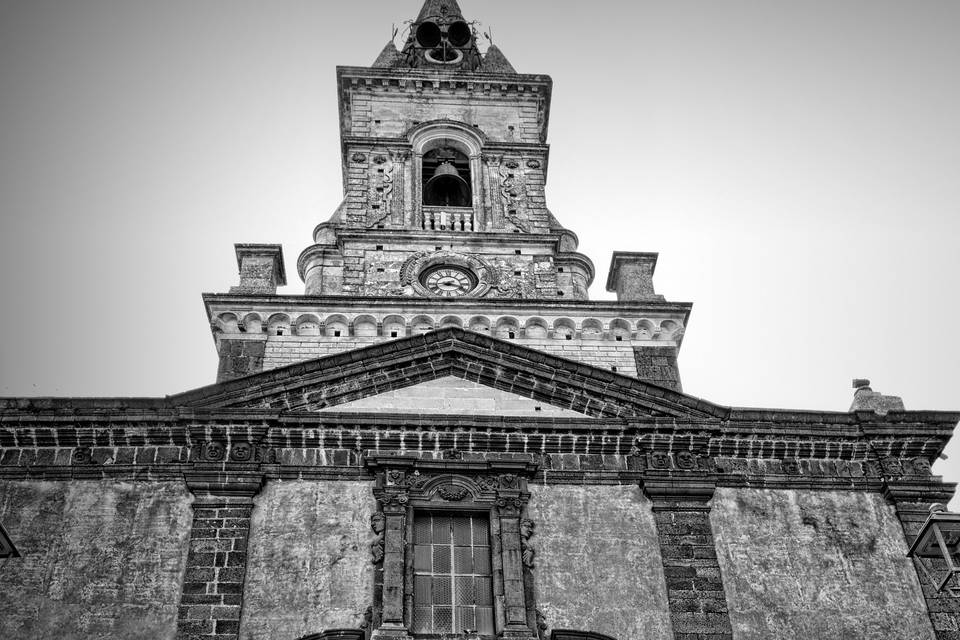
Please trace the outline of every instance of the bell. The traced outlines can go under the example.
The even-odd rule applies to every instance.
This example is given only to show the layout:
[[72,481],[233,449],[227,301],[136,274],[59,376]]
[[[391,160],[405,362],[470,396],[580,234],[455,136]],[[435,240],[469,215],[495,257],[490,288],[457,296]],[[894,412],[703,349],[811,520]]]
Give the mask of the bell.
[[448,161],[445,161],[437,167],[431,180],[431,182],[442,176],[449,176],[457,178],[460,178],[459,173],[455,166]]
[[439,206],[452,206],[465,207],[470,206],[470,186],[460,175],[456,167],[448,161],[444,161],[435,169],[434,173],[425,186],[425,204]]

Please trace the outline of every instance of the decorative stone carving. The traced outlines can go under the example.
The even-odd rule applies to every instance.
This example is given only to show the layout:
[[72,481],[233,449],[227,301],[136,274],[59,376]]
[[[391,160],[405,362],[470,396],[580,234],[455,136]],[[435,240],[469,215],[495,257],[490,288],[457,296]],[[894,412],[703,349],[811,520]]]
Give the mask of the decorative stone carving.
[[649,465],[651,469],[662,470],[671,469],[671,464],[670,456],[668,453],[659,451],[649,453]]
[[930,461],[923,457],[917,457],[912,460],[910,466],[913,474],[917,475],[928,476],[932,474],[932,470]]
[[445,501],[462,501],[469,493],[466,488],[457,486],[452,484],[443,485],[438,488],[437,492]]
[[542,165],[540,161],[535,159],[531,159],[527,161],[526,166],[532,170],[536,170],[540,169]]
[[383,512],[375,512],[370,519],[370,526],[376,536],[375,540],[370,545],[371,556],[373,564],[378,564],[382,562],[384,555],[384,546],[386,518]]
[[498,285],[499,277],[497,271],[490,266],[485,260],[476,255],[444,250],[431,252],[425,251],[416,253],[408,258],[401,267],[400,272],[401,285],[409,289],[412,294],[427,297],[434,297],[434,294],[423,285],[420,280],[420,274],[430,268],[442,265],[449,265],[468,270],[476,277],[476,284],[473,289],[465,293],[463,297],[482,297],[494,286]]
[[356,163],[361,163],[366,162],[367,158],[365,154],[358,152],[351,155],[351,160]]
[[373,165],[370,171],[368,182],[368,195],[367,199],[370,206],[368,213],[367,227],[373,227],[379,225],[393,213],[393,199],[396,165],[394,154],[389,155],[377,154],[372,157]]
[[536,552],[535,548],[530,542],[530,538],[534,535],[535,525],[534,521],[530,519],[525,518],[520,521],[521,553],[522,561],[524,566],[530,569],[535,568],[534,560]]
[[799,461],[795,458],[787,458],[782,460],[782,468],[784,473],[788,475],[800,475],[801,469]]
[[234,442],[228,447],[225,443],[218,441],[208,441],[193,449],[193,461],[205,462],[250,463],[277,464],[277,450],[248,442]]
[[677,468],[687,470],[692,470],[697,468],[698,464],[698,457],[690,451],[681,451],[675,454],[674,458]]
[[547,637],[547,632],[549,628],[546,618],[542,611],[539,609],[535,609],[536,622],[537,630],[539,638],[544,639]]
[[888,457],[881,459],[880,463],[882,474],[889,476],[900,476],[904,475],[904,464],[900,459],[893,457]]
[[72,462],[76,465],[82,465],[94,463],[92,456],[92,450],[90,447],[82,446],[74,449],[72,456]]
[[518,212],[525,199],[525,186],[522,172],[516,171],[520,166],[516,160],[506,160],[500,167],[500,192],[504,210],[504,217],[519,230],[525,233],[530,233],[529,229],[525,222],[519,216]]
[[254,461],[258,463],[269,464],[277,464],[277,453],[275,449],[261,446],[256,446],[254,453]]
[[207,461],[222,461],[226,459],[226,446],[220,442],[207,442],[203,447],[202,454],[202,458]]
[[242,462],[250,461],[253,456],[253,447],[248,443],[236,443],[231,446],[230,453],[230,459],[235,461]]

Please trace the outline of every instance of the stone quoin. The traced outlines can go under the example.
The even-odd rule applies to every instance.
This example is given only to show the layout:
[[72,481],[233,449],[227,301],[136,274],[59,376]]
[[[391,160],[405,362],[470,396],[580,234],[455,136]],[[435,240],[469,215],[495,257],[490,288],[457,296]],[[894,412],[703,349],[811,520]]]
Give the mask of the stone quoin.
[[220,362],[213,385],[162,398],[0,398],[0,521],[16,553],[0,561],[0,637],[173,640],[424,639],[591,640],[960,639],[960,601],[924,582],[907,552],[933,503],[947,502],[956,488],[930,473],[960,414],[911,410],[859,380],[849,412],[724,407],[684,393],[677,363],[692,304],[668,301],[653,288],[657,253],[615,252],[605,287],[617,300],[589,301],[595,266],[546,206],[552,78],[522,73],[466,19],[455,0],[426,0],[400,47],[390,40],[370,67],[337,67],[344,197],[295,262],[304,295],[277,293],[287,277],[282,248],[271,244],[237,244],[238,284],[225,293],[202,296]]

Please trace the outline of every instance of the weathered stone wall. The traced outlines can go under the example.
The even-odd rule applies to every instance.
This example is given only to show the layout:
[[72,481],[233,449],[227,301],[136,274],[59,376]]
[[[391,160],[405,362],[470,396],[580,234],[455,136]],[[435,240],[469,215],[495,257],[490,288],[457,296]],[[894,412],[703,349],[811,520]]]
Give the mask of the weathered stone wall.
[[[618,373],[629,376],[637,376],[636,360],[631,342],[622,342],[578,339],[570,340],[517,338],[512,340],[518,344],[557,356],[579,361],[609,370],[615,366]],[[351,350],[391,340],[389,337],[354,337],[270,336],[266,344],[263,370],[268,370]]]
[[289,482],[271,481],[255,499],[250,534],[241,636],[242,640],[269,640],[298,637],[330,628],[357,628],[373,596],[373,568],[369,546],[374,537],[369,522],[374,506],[371,482]]
[[721,488],[717,489],[710,514],[735,637],[739,640],[794,640],[798,638],[816,638],[820,640],[930,640],[933,632],[914,569],[906,557],[904,535],[891,507],[876,493]]
[[679,349],[675,347],[664,347],[634,346],[634,352],[637,370],[635,375],[639,378],[661,386],[682,392],[682,388],[677,360]]
[[123,640],[131,639],[162,640],[175,638],[177,612],[191,523],[190,495],[182,482],[18,481],[0,482],[0,517],[23,557],[0,562],[0,636],[6,640],[37,638]]
[[530,539],[536,550],[534,577],[539,607],[551,628],[592,630],[622,640],[673,640],[657,532],[650,503],[637,486],[558,486],[532,485],[528,514],[536,522],[536,534]]
[[230,380],[260,372],[264,367],[265,340],[247,340],[221,339],[219,343],[219,363],[217,377],[218,382]]
[[379,395],[331,407],[325,410],[341,412],[448,414],[468,415],[552,417],[583,417],[583,414],[452,376],[448,376],[425,383],[383,393]]
[[351,93],[352,119],[352,135],[382,138],[402,138],[415,122],[426,122],[442,118],[474,125],[493,140],[507,142],[540,143],[537,96],[505,98],[499,99],[490,97],[489,92],[481,98],[473,95],[449,96],[434,99],[431,93],[414,101],[406,94],[391,95],[356,92]]

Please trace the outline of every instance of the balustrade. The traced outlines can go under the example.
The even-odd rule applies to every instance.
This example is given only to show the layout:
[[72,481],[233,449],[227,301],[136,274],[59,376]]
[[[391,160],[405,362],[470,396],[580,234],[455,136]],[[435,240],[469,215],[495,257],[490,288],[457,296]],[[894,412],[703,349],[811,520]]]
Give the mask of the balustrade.
[[475,231],[473,208],[465,207],[447,207],[423,206],[422,229],[428,230]]

